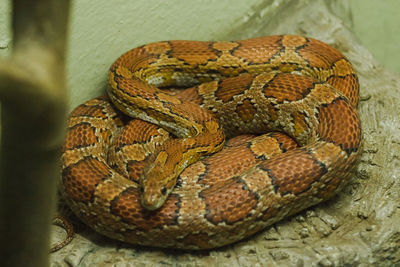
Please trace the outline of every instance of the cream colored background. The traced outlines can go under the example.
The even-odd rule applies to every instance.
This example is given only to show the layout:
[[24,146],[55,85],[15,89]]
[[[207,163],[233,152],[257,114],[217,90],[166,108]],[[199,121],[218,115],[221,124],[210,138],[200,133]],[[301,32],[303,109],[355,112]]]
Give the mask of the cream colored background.
[[354,32],[365,46],[371,51],[374,56],[390,70],[396,72],[400,72],[400,0],[350,0],[349,1],[353,16],[354,28]]
[[[145,0],[128,1],[124,0],[74,0],[72,6],[69,41],[67,75],[68,87],[70,91],[70,107],[100,93],[104,89],[107,69],[110,65],[120,54],[129,49],[142,44],[155,41],[173,39],[186,39],[209,40],[228,39],[244,29],[250,34],[240,32],[241,36],[250,35],[252,30],[260,20],[254,19],[253,13],[262,9],[260,19],[268,19],[269,15],[274,6],[295,1],[285,0],[248,0],[244,1],[234,0]],[[400,72],[400,28],[400,17],[397,13],[400,9],[400,0],[325,0],[349,7],[353,18],[353,27],[356,34],[365,46],[372,51],[376,58],[390,70]],[[10,9],[9,0],[0,0],[0,56],[8,55],[11,44],[10,27],[9,17]]]

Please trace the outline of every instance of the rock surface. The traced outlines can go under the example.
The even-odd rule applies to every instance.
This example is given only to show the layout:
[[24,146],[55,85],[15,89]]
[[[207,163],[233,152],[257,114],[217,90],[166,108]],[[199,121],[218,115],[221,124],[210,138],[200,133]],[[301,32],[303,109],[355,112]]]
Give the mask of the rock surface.
[[[361,86],[361,100],[359,108],[362,122],[364,142],[364,151],[358,173],[343,191],[330,200],[276,224],[248,239],[226,247],[204,252],[190,252],[138,247],[125,244],[104,238],[78,222],[72,217],[68,217],[78,229],[78,234],[72,242],[61,250],[51,255],[51,266],[167,266],[171,265],[184,266],[400,266],[400,108],[400,76],[387,72],[376,62],[368,51],[360,45],[350,30],[351,26],[350,13],[346,5],[338,1],[284,1],[268,1],[253,8],[254,12],[235,25],[234,29],[220,39],[242,39],[256,36],[287,33],[304,35],[319,39],[339,49],[354,65],[359,75]],[[64,236],[62,230],[54,228],[54,240],[61,240]]]

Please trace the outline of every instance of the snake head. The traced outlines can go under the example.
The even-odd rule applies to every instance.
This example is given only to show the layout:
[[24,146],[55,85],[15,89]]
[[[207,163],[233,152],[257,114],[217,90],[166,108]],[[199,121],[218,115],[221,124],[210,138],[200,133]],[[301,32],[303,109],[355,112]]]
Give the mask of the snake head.
[[145,209],[150,210],[155,210],[160,208],[164,203],[175,185],[176,181],[177,175],[174,171],[173,164],[169,169],[168,166],[169,165],[166,161],[167,156],[165,152],[160,152],[154,160],[155,161],[150,160],[148,164],[144,168],[142,176],[140,179],[140,195],[141,204]]
[[156,210],[160,208],[163,205],[167,198],[168,194],[165,186],[163,186],[160,188],[149,188],[142,185],[140,186],[141,198],[140,196],[141,204],[146,210]]
[[159,147],[160,151],[151,156],[148,161],[144,166],[142,175],[140,179],[141,205],[148,210],[155,210],[161,207],[164,203],[176,184],[178,177],[187,166],[197,161],[200,157],[200,153],[195,152],[194,149],[190,149],[196,142],[187,138],[185,139],[174,139],[167,142]]

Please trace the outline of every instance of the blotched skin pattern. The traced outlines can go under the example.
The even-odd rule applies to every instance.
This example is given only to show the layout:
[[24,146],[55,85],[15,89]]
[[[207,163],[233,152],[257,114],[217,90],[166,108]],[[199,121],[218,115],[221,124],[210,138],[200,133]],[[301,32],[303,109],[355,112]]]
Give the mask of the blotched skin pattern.
[[[134,49],[122,55],[110,68],[108,95],[93,99],[77,107],[70,115],[62,160],[63,164],[61,190],[69,206],[81,220],[98,232],[112,238],[139,245],[188,249],[207,249],[222,246],[243,239],[288,216],[328,199],[338,192],[354,174],[362,151],[360,122],[357,110],[359,91],[358,79],[349,61],[337,50],[317,40],[305,37],[284,35],[228,42],[167,41],[149,44]],[[192,87],[184,90],[160,90],[161,87]],[[224,145],[225,135],[229,140]]]

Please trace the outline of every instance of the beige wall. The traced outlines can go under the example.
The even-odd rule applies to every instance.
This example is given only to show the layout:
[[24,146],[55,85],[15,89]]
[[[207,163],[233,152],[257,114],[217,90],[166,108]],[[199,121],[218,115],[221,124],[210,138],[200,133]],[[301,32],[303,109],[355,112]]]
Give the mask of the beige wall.
[[10,21],[9,21],[11,9],[10,10],[10,5],[8,0],[0,0],[0,56],[6,56],[9,50],[8,47],[10,43],[11,39],[10,30]]
[[[275,7],[291,0],[164,0],[138,0],[134,1],[118,0],[74,0],[72,6],[69,41],[67,75],[68,87],[70,91],[70,103],[71,107],[98,94],[104,90],[106,75],[108,67],[120,54],[129,49],[148,42],[171,39],[186,39],[209,40],[228,38],[235,30],[246,29],[250,34],[252,25],[260,22],[256,20],[247,21],[256,10],[265,15],[262,19],[269,19],[268,13]],[[353,22],[356,34],[366,47],[372,51],[379,61],[392,70],[400,72],[400,42],[400,17],[397,13],[400,9],[400,0],[324,0],[327,1],[348,1],[353,13]],[[0,0],[0,57],[8,54],[11,41],[9,22],[10,7],[9,0]],[[243,37],[247,34],[237,34]]]
[[391,71],[400,72],[400,0],[349,0],[351,9],[353,14],[354,31],[363,44],[371,51],[373,55]]
[[71,89],[71,97],[72,105],[88,99],[104,91],[107,70],[114,60],[124,52],[137,46],[150,42],[175,39],[195,39],[200,40],[217,39],[239,19],[242,19],[251,5],[264,0],[255,0],[237,1],[232,5],[232,0],[140,0],[133,1],[119,0],[75,0],[73,5],[71,21],[68,63],[68,82]]

